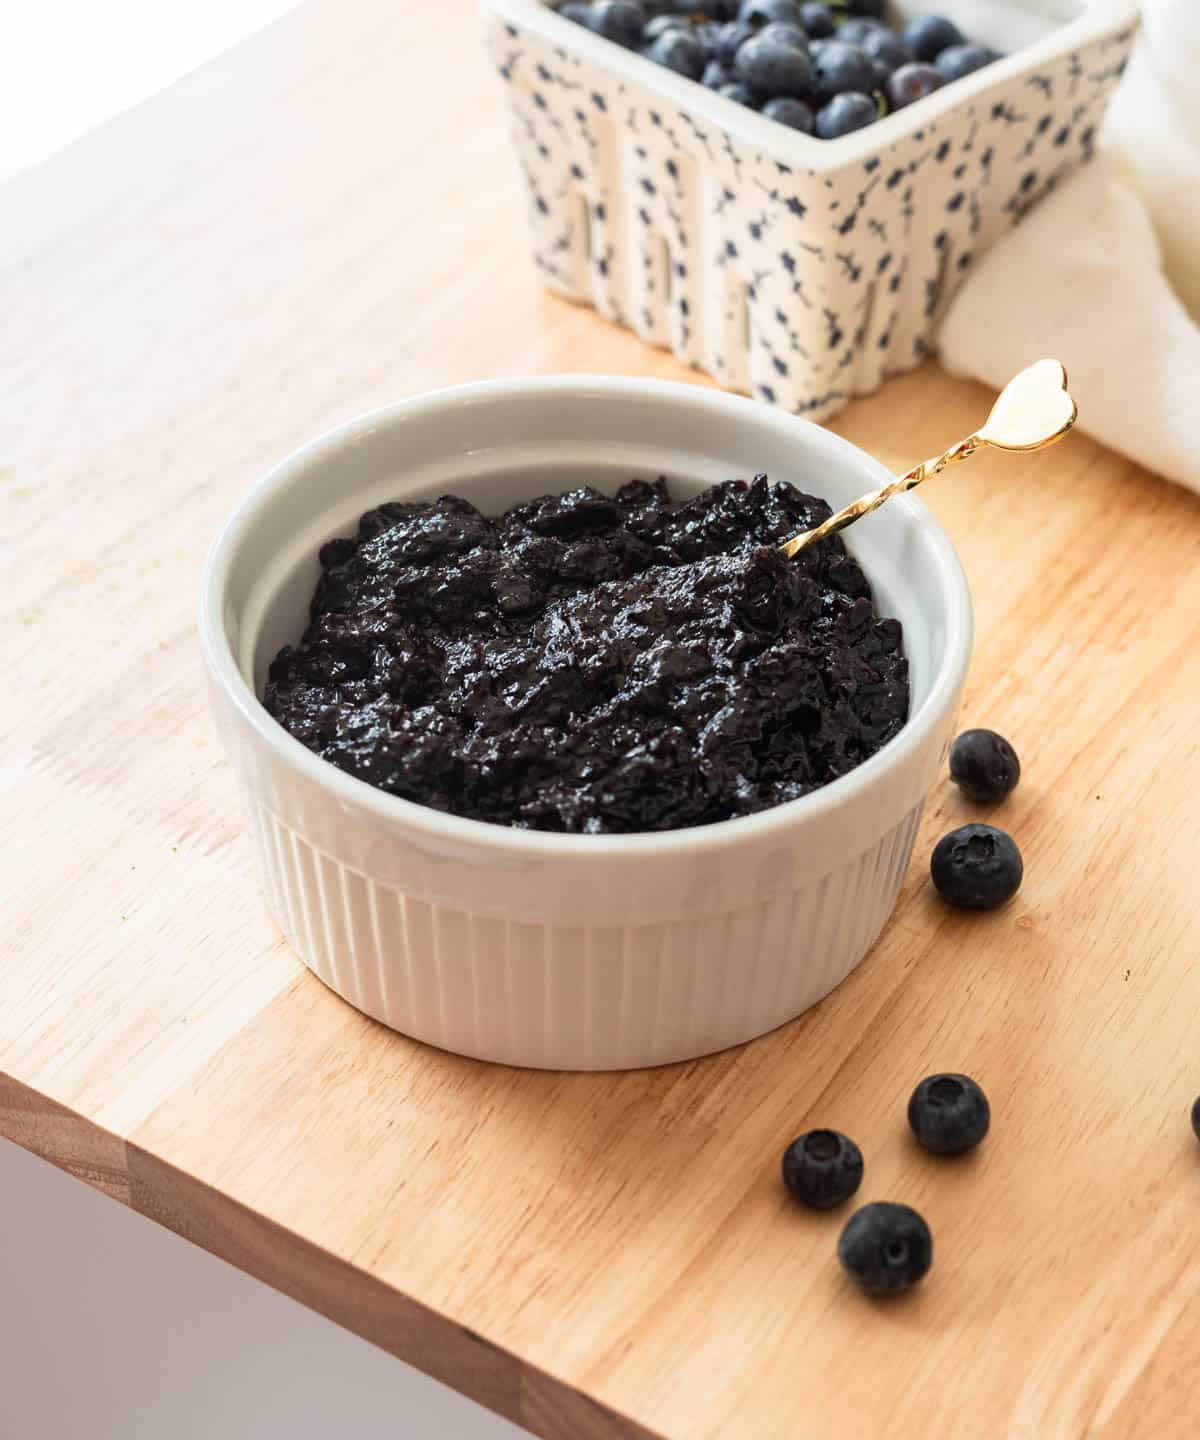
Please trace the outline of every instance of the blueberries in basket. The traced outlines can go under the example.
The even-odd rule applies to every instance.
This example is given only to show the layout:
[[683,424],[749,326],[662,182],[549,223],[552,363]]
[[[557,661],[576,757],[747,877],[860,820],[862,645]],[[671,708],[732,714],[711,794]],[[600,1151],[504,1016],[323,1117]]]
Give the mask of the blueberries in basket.
[[949,760],[950,777],[968,799],[976,803],[989,804],[1002,800],[1017,786],[1021,772],[1020,762],[1013,747],[1004,737],[988,729],[973,729],[964,732],[955,739],[951,748]]
[[[885,0],[586,0],[564,0],[558,13],[740,104],[744,104],[793,129],[831,140],[872,123],[889,110],[899,110],[1000,57],[988,47],[968,41],[951,21],[935,14],[916,17],[898,35],[884,18]],[[797,102],[772,106],[774,100]]]
[[718,93],[726,98],[749,108],[755,108],[755,101],[754,97],[748,88],[739,82],[735,81],[719,88]]
[[587,26],[597,34],[626,48],[636,49],[640,44],[645,24],[645,15],[640,5],[633,0],[594,0],[590,7],[586,22]]
[[943,51],[952,46],[958,46],[966,43],[966,38],[951,20],[935,14],[917,16],[903,28],[902,38],[919,61],[932,62]]
[[649,19],[643,29],[642,38],[643,44],[647,46],[663,34],[672,30],[681,31],[690,29],[689,22],[683,17],[673,14],[661,14]]
[[838,1243],[838,1258],[844,1270],[867,1295],[879,1297],[900,1293],[919,1283],[932,1264],[932,1238],[927,1224],[916,1211],[905,1205],[887,1202],[876,1202],[862,1207],[847,1221]]
[[832,41],[822,47],[813,62],[814,90],[817,103],[822,105],[847,92],[869,93],[875,86],[875,73],[871,62],[863,51],[854,46],[837,41]]
[[989,47],[977,44],[952,45],[941,51],[934,62],[944,81],[948,83],[966,76],[990,64],[998,57]]
[[747,86],[753,94],[765,100],[779,96],[787,96],[804,99],[811,94],[813,81],[812,67],[804,50],[774,41],[768,36],[756,36],[740,47],[735,58],[734,70],[735,78]]
[[990,1125],[990,1105],[981,1087],[970,1077],[960,1074],[937,1074],[926,1077],[918,1084],[909,1101],[908,1118],[913,1134],[924,1148],[934,1154],[944,1156],[960,1155],[976,1147],[987,1135]]
[[737,19],[756,29],[760,29],[775,21],[784,21],[799,25],[801,21],[800,8],[798,0],[744,0],[738,11]]
[[933,93],[943,86],[942,76],[934,66],[920,62],[914,62],[900,67],[889,76],[883,92],[892,111],[898,110]]
[[833,13],[827,5],[819,0],[810,0],[800,6],[800,21],[810,39],[825,39],[833,37],[837,29]]
[[837,38],[846,44],[862,45],[868,35],[880,31],[891,33],[883,22],[871,19],[852,19],[844,22],[837,32]]
[[732,67],[736,53],[740,46],[757,33],[754,28],[741,21],[732,21],[720,26],[715,37],[714,52],[715,58],[728,67]]
[[786,96],[770,99],[762,108],[762,115],[808,135],[815,134],[815,117],[811,108],[802,101]]
[[1023,862],[1015,842],[1006,832],[984,824],[967,824],[945,835],[937,844],[931,858],[931,876],[933,884],[943,899],[956,906],[974,909],[994,909],[1006,903],[1019,889],[1023,876]]
[[900,38],[889,30],[882,28],[874,28],[867,33],[858,45],[862,52],[885,71],[888,75],[902,66],[915,60],[913,54]]
[[757,33],[760,40],[800,50],[808,55],[808,37],[802,27],[788,22],[773,22]]
[[864,93],[848,92],[836,96],[818,111],[816,118],[816,134],[823,139],[835,139],[872,124],[878,117],[877,102],[869,95]]
[[702,42],[688,30],[671,29],[660,35],[645,52],[648,58],[668,69],[694,80],[700,80],[706,67],[706,53]]

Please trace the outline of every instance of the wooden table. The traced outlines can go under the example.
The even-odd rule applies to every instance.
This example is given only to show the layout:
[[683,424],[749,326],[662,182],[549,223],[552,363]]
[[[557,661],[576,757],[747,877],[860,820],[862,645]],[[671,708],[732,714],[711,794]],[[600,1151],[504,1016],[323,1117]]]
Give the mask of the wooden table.
[[[1027,880],[1015,904],[994,917],[951,914],[929,893],[923,860],[936,836],[971,813],[946,785],[934,794],[901,905],[877,949],[850,981],[803,1019],[740,1051],[668,1070],[603,1077],[508,1072],[429,1051],[360,1017],[301,969],[271,926],[256,891],[231,779],[206,714],[193,617],[202,552],[234,500],[266,465],[316,431],[381,402],[454,381],[531,371],[592,370],[680,376],[673,359],[538,291],[497,86],[484,67],[471,5],[312,4],[3,190],[0,463],[4,551],[4,934],[0,981],[0,1132],[545,1437],[748,1437],[1194,1435],[1200,1425],[1200,1162],[1187,1111],[1200,1082],[1196,793],[1200,785],[1200,502],[1079,437],[1036,460],[981,459],[928,496],[960,546],[978,601],[978,649],[964,716],[1011,735],[1027,772],[1003,819],[1024,847]],[[786,1202],[776,1172],[784,1142],[814,1123],[844,1127],[869,1157],[862,1199],[896,1197],[921,1207],[936,1233],[936,1267],[918,1294],[883,1309],[848,1290],[833,1259],[840,1218],[805,1215]],[[983,415],[989,397],[928,367],[845,412],[836,427],[896,465],[936,451]],[[939,1164],[905,1138],[904,1103],[915,1080],[935,1067],[972,1071],[992,1095],[994,1132],[974,1159]]]

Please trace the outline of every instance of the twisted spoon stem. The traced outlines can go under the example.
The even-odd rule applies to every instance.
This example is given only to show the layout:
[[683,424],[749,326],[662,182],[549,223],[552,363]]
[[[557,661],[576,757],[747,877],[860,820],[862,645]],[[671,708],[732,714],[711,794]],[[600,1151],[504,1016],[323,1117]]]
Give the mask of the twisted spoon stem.
[[780,547],[787,558],[792,558],[805,548],[837,532],[878,508],[895,495],[913,489],[924,481],[937,475],[949,466],[970,457],[982,446],[983,442],[975,435],[959,442],[939,456],[923,461],[905,474],[843,508],[817,527],[793,536]]

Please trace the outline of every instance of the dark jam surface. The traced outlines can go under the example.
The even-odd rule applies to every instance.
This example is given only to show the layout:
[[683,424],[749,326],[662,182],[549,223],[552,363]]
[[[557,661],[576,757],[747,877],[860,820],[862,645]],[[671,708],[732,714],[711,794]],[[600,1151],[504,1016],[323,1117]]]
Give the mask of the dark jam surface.
[[899,621],[877,617],[864,573],[835,535],[788,561],[773,546],[830,515],[827,503],[762,477],[717,485],[682,503],[672,501],[665,482],[631,481],[612,499],[588,487],[523,503],[494,520],[452,495],[424,504],[388,504],[364,514],[355,537],[331,540],[320,552],[321,573],[302,643],[283,648],[270,666],[264,704],[286,729],[324,759],[380,789],[443,811],[515,827],[564,832],[628,833],[694,826],[752,813],[798,797],[848,772],[897,734],[908,714],[909,686]]

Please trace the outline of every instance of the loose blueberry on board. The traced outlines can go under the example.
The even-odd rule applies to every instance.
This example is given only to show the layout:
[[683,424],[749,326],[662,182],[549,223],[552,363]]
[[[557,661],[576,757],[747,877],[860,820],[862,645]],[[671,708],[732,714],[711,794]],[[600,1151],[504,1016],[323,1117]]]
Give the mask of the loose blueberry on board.
[[694,34],[685,30],[668,30],[657,38],[645,53],[648,58],[668,69],[694,80],[699,80],[705,70],[706,58],[704,46]]
[[626,48],[635,49],[640,45],[645,24],[645,15],[640,5],[631,0],[593,0],[585,24],[597,34]]
[[755,108],[755,101],[754,97],[748,88],[739,82],[735,81],[721,87],[718,93],[726,98],[750,108]]
[[1002,800],[1017,786],[1021,772],[1020,762],[1013,747],[1004,737],[988,729],[973,729],[964,732],[956,738],[951,748],[949,760],[950,777],[968,799],[976,803],[989,804]]
[[878,117],[878,108],[875,100],[865,93],[850,92],[837,95],[816,114],[816,134],[823,139],[835,139],[872,124]]
[[787,96],[772,98],[762,107],[762,115],[808,135],[813,135],[815,128],[815,117],[811,108],[802,101]]
[[915,58],[911,51],[897,35],[881,27],[869,31],[858,46],[867,57],[881,66],[889,74],[904,65],[912,62]]
[[908,1105],[908,1121],[913,1134],[925,1149],[939,1156],[960,1155],[976,1147],[987,1135],[990,1125],[990,1105],[981,1087],[970,1077],[960,1074],[937,1074],[923,1078],[914,1091]]
[[947,834],[937,844],[931,858],[931,878],[936,889],[947,902],[963,908],[994,909],[1006,903],[1019,889],[1023,876],[1023,863],[1017,845],[1006,832],[984,824],[969,824]]
[[944,85],[942,76],[934,66],[920,61],[902,66],[891,74],[886,83],[884,93],[890,108],[894,111],[902,108],[933,93]]
[[988,47],[976,44],[951,45],[939,53],[934,63],[945,81],[949,82],[960,79],[985,67],[999,57]]
[[814,1209],[830,1209],[844,1202],[857,1191],[861,1183],[864,1165],[861,1151],[854,1142],[839,1132],[818,1128],[800,1136],[789,1145],[783,1154],[782,1173],[785,1186],[798,1201]]
[[850,92],[869,93],[875,86],[875,73],[870,61],[864,52],[856,47],[837,41],[831,41],[823,47],[813,63],[815,98],[819,106],[826,104],[835,97]]
[[800,8],[798,0],[744,0],[738,11],[738,20],[758,30],[775,21],[784,21],[799,25],[801,21]]
[[1192,1107],[1191,1114],[1191,1119],[1192,1127],[1197,1139],[1200,1139],[1200,1098],[1197,1098]]
[[833,13],[821,0],[809,0],[800,7],[801,23],[810,39],[824,39],[833,37],[837,28]]
[[779,96],[805,99],[812,94],[813,75],[808,57],[802,50],[773,42],[769,37],[756,36],[741,46],[735,58],[734,77],[743,83],[757,96],[765,100]]
[[946,48],[966,44],[966,38],[954,23],[946,17],[931,14],[919,16],[911,20],[902,30],[902,38],[920,61],[931,62]]
[[838,1258],[844,1270],[866,1294],[877,1298],[897,1294],[912,1288],[929,1271],[932,1261],[932,1236],[924,1219],[909,1206],[890,1202],[876,1202],[862,1207],[846,1223],[838,1242]]

